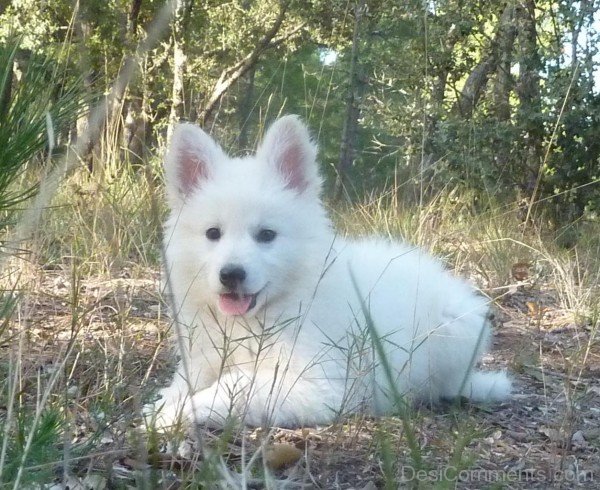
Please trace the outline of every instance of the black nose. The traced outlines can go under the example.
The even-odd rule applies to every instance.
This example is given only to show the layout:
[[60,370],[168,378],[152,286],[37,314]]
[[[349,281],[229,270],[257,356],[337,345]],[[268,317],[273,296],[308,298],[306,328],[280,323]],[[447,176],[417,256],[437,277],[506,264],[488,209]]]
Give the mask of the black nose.
[[237,265],[225,265],[220,271],[220,282],[226,287],[230,289],[234,289],[241,284],[245,280],[246,276],[246,272],[241,266]]

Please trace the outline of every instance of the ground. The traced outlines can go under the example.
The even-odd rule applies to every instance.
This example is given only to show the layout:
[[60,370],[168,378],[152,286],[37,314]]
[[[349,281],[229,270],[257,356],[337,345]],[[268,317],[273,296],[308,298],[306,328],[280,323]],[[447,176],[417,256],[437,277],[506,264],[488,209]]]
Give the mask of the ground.
[[[484,366],[507,368],[514,380],[514,394],[508,402],[496,406],[454,405],[416,408],[408,421],[416,436],[417,452],[409,450],[404,423],[397,417],[375,420],[358,417],[332,426],[294,430],[270,430],[248,429],[228,434],[199,429],[194,438],[188,437],[176,456],[167,451],[162,441],[139,432],[140,408],[157,387],[167,382],[174,363],[164,340],[170,325],[161,299],[159,273],[154,271],[121,272],[119,279],[80,279],[84,275],[58,269],[41,271],[33,294],[27,294],[18,311],[25,334],[19,343],[3,343],[4,352],[20,347],[24,404],[32,405],[55,378],[49,402],[65,412],[68,428],[61,445],[62,458],[71,463],[55,462],[55,482],[69,482],[69,488],[194,488],[195,482],[221,478],[224,487],[243,486],[262,488],[265,483],[263,459],[270,468],[270,487],[367,489],[402,486],[478,488],[597,488],[600,483],[600,349],[596,326],[587,319],[579,319],[559,308],[557,294],[542,283],[513,286],[496,303],[494,350],[484,359]],[[220,468],[218,478],[206,468]]]

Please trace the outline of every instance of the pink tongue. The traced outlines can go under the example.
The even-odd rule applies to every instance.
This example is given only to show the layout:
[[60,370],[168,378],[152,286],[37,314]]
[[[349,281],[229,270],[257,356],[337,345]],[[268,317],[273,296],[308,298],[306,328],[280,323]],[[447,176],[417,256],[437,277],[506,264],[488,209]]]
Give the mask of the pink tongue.
[[221,294],[219,297],[219,307],[221,311],[225,314],[230,315],[242,315],[246,313],[249,309],[252,301],[252,295],[246,295],[240,296],[233,294]]

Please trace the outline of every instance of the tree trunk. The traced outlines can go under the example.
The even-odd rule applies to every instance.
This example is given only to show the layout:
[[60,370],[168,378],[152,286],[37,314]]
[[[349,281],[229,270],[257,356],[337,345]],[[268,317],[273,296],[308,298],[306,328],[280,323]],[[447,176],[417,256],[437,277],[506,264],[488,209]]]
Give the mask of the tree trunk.
[[[13,82],[14,76],[8,76],[3,85],[2,86],[2,93],[0,93],[0,120],[4,120],[8,112],[12,98],[13,88]],[[13,67],[11,67],[11,72],[13,71]],[[14,67],[14,60],[13,65]]]
[[478,63],[469,75],[459,96],[452,111],[459,114],[466,119],[470,119],[484,91],[490,76],[495,70],[497,65],[496,52],[492,49],[483,60]]
[[425,116],[425,126],[423,140],[423,152],[422,157],[423,161],[434,161],[441,157],[435,147],[435,138],[440,120],[444,111],[444,104],[449,75],[454,68],[453,61],[453,53],[456,45],[462,37],[460,29],[454,24],[449,30],[443,46],[443,61],[436,66],[432,66],[432,71],[435,78],[431,96],[432,110],[427,112]]
[[358,123],[361,111],[360,106],[365,87],[364,76],[361,72],[361,67],[359,63],[359,48],[362,19],[365,12],[365,0],[358,0],[354,9],[354,27],[351,54],[349,79],[350,83],[346,98],[346,109],[341,141],[339,158],[336,170],[336,179],[334,191],[334,200],[339,200],[344,194],[348,199],[350,185],[349,172],[354,163],[356,155],[356,144],[358,133]]
[[[90,34],[92,29],[85,15],[81,10],[78,2],[76,5],[76,17],[74,33],[79,42],[77,42],[79,59],[78,58],[79,69],[83,75],[82,79],[84,87],[85,93],[89,95],[92,93],[94,75],[91,66],[86,48]],[[76,122],[74,139],[75,141],[86,132],[88,127],[90,114],[89,110],[82,111]],[[94,143],[90,141],[81,156],[90,174],[93,170],[93,159],[91,151]]]
[[145,133],[146,129],[143,104],[144,102],[143,97],[134,97],[130,96],[127,105],[126,113],[123,124],[123,144],[127,151],[127,158],[130,164],[137,166],[144,165],[146,154],[146,137]]
[[[124,104],[129,84],[116,84],[107,100],[111,100],[105,109],[105,115],[102,125],[104,136],[108,141],[108,147],[116,143],[126,152],[129,150],[128,143],[134,140],[128,135],[136,133],[135,122],[131,116],[132,104]],[[84,10],[86,4],[81,8],[78,1],[76,5],[77,11],[76,34],[81,40],[79,44],[82,48],[80,55],[80,62],[86,87],[92,85],[93,74],[89,68],[90,64],[84,47],[92,29],[91,24],[88,20],[90,14]],[[123,72],[126,65],[134,63],[134,59],[127,53],[134,50],[138,18],[140,11],[142,0],[132,0],[131,8],[123,30],[124,34],[122,41],[124,57],[119,73]],[[94,151],[99,138],[90,138],[80,156],[86,161],[90,172],[94,170]],[[90,133],[87,128],[97,126],[91,121],[95,116],[91,110],[85,118],[80,118],[77,122],[77,136]],[[124,129],[121,125],[121,121],[129,121],[129,126]],[[117,161],[127,160],[123,154],[117,157]],[[106,155],[102,155],[99,161],[103,162],[107,161]],[[128,112],[123,116],[123,112],[126,107]]]
[[135,34],[136,30],[137,30],[139,14],[141,9],[142,4],[142,0],[132,0],[131,8],[128,16],[128,20],[127,31],[131,33]]
[[516,89],[519,102],[518,121],[522,129],[523,144],[524,150],[523,161],[525,168],[525,176],[520,186],[526,197],[533,197],[536,191],[541,170],[542,155],[543,129],[541,109],[540,75],[542,65],[538,50],[535,11],[535,0],[524,0],[516,6],[515,15],[519,48],[518,56],[519,66],[519,72]]
[[170,142],[174,127],[184,115],[184,82],[187,60],[184,50],[184,30],[185,16],[189,11],[187,8],[187,0],[176,0],[176,4],[172,32],[173,58],[172,68],[173,74],[172,95],[172,99],[167,132],[167,144]]
[[[517,32],[515,24],[515,9],[514,4],[510,4],[505,7],[500,19],[500,29],[498,37],[498,60],[493,89],[493,112],[500,128],[510,125],[511,113],[510,95],[514,85],[511,70],[513,59],[513,52]],[[495,166],[502,171],[509,165],[512,143],[505,137],[497,134],[493,136],[495,150]]]
[[453,108],[453,112],[458,113],[464,118],[469,119],[472,115],[480,99],[484,92],[491,75],[498,71],[501,55],[503,42],[505,42],[509,31],[512,27],[508,23],[512,7],[508,5],[502,11],[494,36],[489,45],[481,60],[474,68],[469,75],[459,96]]
[[[146,159],[146,115],[144,110],[145,96],[145,85],[146,79],[143,66],[146,64],[142,63],[140,82],[136,87],[131,87],[126,107],[127,107],[123,125],[123,147],[126,148],[128,160],[132,165],[143,165]],[[128,16],[127,29],[129,39],[132,44],[135,39],[137,30],[139,16],[142,5],[142,0],[132,0],[130,11]]]
[[498,61],[493,92],[494,104],[494,110],[496,117],[499,121],[506,121],[510,120],[511,111],[510,102],[510,95],[512,88],[512,79],[511,70],[513,58],[513,50],[517,32],[514,24],[515,6],[510,4],[505,7],[500,20],[501,27],[498,37]]
[[248,123],[252,109],[253,99],[254,95],[256,67],[254,65],[248,72],[245,77],[244,92],[241,98],[238,108],[238,116],[239,134],[237,140],[237,146],[239,150],[244,150],[248,149]]
[[[111,119],[115,139],[119,138],[122,150],[121,161],[130,163],[132,165],[142,165],[145,160],[145,124],[142,107],[143,87],[139,84],[127,86],[115,101],[113,108],[113,115]],[[127,18],[124,44],[126,53],[133,51],[136,43],[138,20],[142,5],[142,0],[132,0]],[[107,129],[111,129],[111,125],[107,125]]]

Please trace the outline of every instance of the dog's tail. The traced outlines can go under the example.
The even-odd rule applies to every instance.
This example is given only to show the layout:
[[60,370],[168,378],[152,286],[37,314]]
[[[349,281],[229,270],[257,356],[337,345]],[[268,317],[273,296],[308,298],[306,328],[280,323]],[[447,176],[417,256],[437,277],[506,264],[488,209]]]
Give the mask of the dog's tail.
[[512,382],[506,373],[502,371],[492,371],[488,372],[475,370],[469,377],[466,382],[463,389],[462,395],[467,397],[472,400],[478,402],[488,402],[501,401],[507,399],[511,392]]

